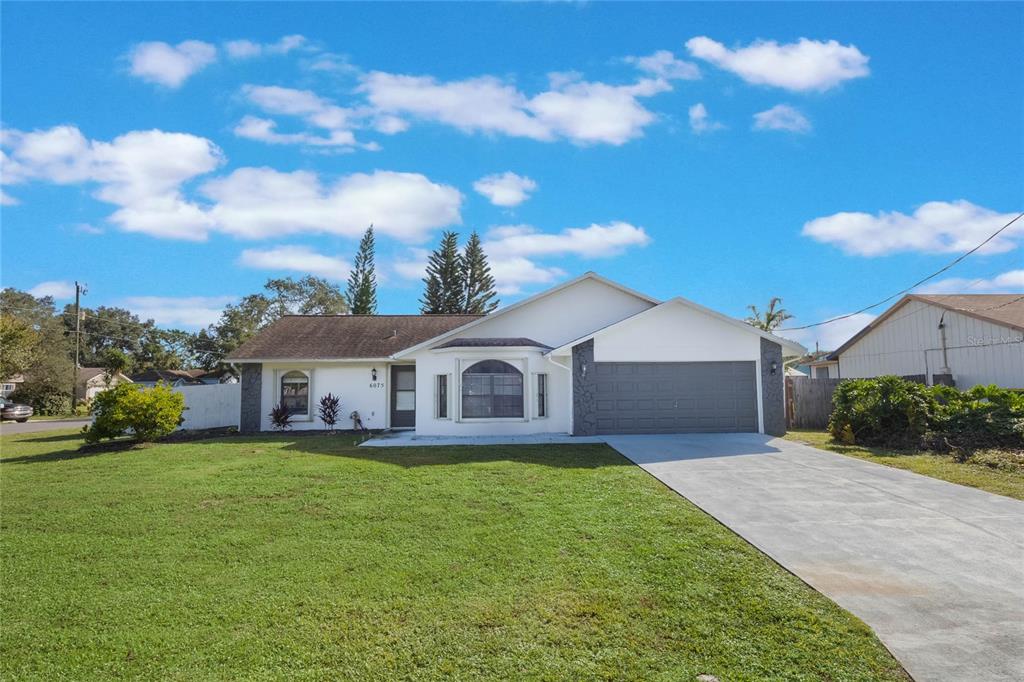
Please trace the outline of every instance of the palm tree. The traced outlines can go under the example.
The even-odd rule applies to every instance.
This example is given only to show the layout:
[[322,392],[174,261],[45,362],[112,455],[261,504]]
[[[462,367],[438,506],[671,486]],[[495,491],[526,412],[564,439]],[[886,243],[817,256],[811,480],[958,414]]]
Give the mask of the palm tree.
[[782,302],[780,297],[771,298],[767,308],[762,315],[754,304],[747,307],[751,311],[751,315],[744,320],[749,324],[763,330],[770,332],[774,330],[786,320],[791,319],[793,316],[784,309],[780,307]]

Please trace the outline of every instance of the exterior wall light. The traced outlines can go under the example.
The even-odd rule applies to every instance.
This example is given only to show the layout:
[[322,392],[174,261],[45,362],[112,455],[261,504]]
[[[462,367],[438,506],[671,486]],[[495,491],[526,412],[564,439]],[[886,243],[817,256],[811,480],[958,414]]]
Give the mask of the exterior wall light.
[[372,381],[376,382],[377,380],[377,370],[378,369],[375,368],[371,369],[371,373]]
[[778,365],[776,361],[772,361],[770,367],[770,371],[771,375],[775,375],[776,374],[778,369]]

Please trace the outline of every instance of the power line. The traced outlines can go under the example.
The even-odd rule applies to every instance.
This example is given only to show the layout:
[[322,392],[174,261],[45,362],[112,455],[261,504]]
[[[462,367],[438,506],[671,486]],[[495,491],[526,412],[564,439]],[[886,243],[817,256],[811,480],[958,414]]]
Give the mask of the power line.
[[968,251],[962,254],[938,270],[908,287],[889,296],[882,300],[862,308],[856,311],[823,321],[811,324],[774,330],[780,332],[802,330],[824,325],[852,317],[887,303],[893,299],[909,292],[950,269],[984,246],[1024,216],[1024,212],[1019,214],[997,230],[980,243]]

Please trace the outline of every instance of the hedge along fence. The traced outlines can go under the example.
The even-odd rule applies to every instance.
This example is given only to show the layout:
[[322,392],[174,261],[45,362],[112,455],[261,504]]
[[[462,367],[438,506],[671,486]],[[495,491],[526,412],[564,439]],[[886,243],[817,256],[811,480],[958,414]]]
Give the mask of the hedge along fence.
[[879,378],[844,380],[833,393],[833,409],[828,428],[836,441],[852,444],[892,446],[898,447],[971,450],[989,447],[1024,449],[1024,393],[995,386],[977,386],[965,392],[948,386],[926,386],[894,376],[884,376]]

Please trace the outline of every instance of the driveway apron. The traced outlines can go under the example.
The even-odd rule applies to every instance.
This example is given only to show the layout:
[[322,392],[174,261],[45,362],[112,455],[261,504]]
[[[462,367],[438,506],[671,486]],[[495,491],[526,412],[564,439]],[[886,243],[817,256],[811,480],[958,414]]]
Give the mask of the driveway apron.
[[608,436],[607,442],[633,462],[688,499],[822,593],[867,623],[917,681],[1024,680],[1024,502],[783,440],[752,434],[684,434],[659,436]]

